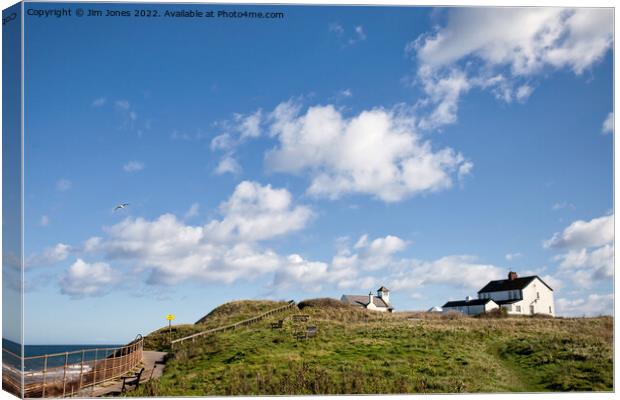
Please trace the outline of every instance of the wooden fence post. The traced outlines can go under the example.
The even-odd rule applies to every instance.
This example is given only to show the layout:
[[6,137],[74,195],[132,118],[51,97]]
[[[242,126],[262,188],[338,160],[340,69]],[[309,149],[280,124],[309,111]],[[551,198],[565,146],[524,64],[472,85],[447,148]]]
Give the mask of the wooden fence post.
[[81,353],[80,370],[79,383],[77,391],[81,390],[82,385],[83,371],[84,355],[85,351],[83,349]]
[[96,381],[97,360],[98,356],[98,349],[95,349],[95,353],[93,365],[93,376],[91,390],[91,397],[93,397]]
[[65,397],[66,391],[66,377],[67,371],[68,357],[69,353],[67,352],[66,351],[65,356],[64,370],[63,377],[63,396],[61,397]]
[[46,386],[47,367],[48,363],[48,355],[45,355],[44,361],[43,376],[43,387],[42,398],[45,398]]

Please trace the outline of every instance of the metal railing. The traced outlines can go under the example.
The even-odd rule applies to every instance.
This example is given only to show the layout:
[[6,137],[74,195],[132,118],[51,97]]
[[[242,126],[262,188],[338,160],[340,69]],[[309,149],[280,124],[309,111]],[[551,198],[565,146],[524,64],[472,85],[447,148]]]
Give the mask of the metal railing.
[[287,310],[291,308],[296,306],[295,300],[290,300],[286,305],[276,308],[264,313],[254,317],[232,324],[216,328],[213,328],[184,337],[171,341],[171,346],[173,349],[175,345],[185,341],[190,340],[193,342],[198,338],[207,335],[230,330],[234,330],[238,328],[256,323],[262,320],[267,317]]
[[[88,396],[93,394],[96,385],[119,377],[134,369],[142,361],[143,351],[143,337],[139,334],[136,339],[127,345],[115,348],[101,348],[87,349],[69,352],[26,357],[22,357],[3,348],[3,366],[2,384],[4,389],[20,397],[61,397]],[[23,373],[21,370],[23,364]]]

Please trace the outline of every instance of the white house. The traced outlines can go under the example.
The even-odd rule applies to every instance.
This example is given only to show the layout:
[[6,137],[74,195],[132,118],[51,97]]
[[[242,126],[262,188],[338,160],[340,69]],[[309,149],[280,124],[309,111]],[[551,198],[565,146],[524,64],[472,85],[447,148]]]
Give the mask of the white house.
[[371,292],[367,295],[342,295],[341,300],[343,303],[359,307],[365,308],[369,310],[384,312],[393,312],[393,308],[389,299],[389,290],[383,286],[377,290],[377,294],[376,296]]
[[442,310],[443,313],[452,312],[457,312],[468,315],[476,315],[488,312],[494,309],[498,309],[499,305],[491,299],[473,299],[468,296],[465,300],[453,301],[449,301],[443,305]]
[[511,271],[508,275],[508,279],[491,281],[478,292],[478,299],[491,299],[499,305],[507,310],[509,314],[527,315],[540,314],[544,314],[555,316],[555,311],[553,289],[539,277],[537,275],[522,277],[518,277],[517,273]]
[[506,309],[508,314],[519,315],[545,314],[555,316],[555,308],[552,288],[536,275],[523,277],[518,277],[516,272],[511,271],[508,275],[508,279],[491,281],[478,292],[478,298],[455,301],[449,301],[442,307],[444,312],[455,311],[470,315],[475,315],[501,307]]

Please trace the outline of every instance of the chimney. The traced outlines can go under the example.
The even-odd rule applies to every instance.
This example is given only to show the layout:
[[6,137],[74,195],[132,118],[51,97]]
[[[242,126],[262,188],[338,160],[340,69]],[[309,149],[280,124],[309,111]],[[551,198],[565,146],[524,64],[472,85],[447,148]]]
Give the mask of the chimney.
[[466,302],[468,302],[472,300],[471,296],[466,296]]
[[508,279],[512,281],[512,280],[516,280],[518,277],[517,273],[513,271],[510,271],[508,275]]
[[369,292],[369,304],[373,304],[373,300],[374,296],[372,292]]

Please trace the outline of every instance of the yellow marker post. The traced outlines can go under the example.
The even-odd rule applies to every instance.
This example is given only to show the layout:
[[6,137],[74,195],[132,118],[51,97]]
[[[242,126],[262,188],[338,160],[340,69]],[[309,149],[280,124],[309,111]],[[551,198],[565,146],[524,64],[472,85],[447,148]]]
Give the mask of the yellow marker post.
[[171,330],[171,323],[175,318],[176,317],[172,314],[168,314],[166,317],[169,323],[169,340],[171,345],[172,345]]

